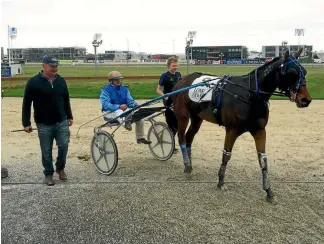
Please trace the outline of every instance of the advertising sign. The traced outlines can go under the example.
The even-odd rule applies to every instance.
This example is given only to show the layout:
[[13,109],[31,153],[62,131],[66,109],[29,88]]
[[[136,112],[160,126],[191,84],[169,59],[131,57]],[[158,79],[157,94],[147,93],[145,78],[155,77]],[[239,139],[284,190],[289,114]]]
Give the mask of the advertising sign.
[[9,66],[3,66],[2,64],[1,69],[1,77],[9,77],[13,76],[11,74],[11,67]]
[[266,62],[263,60],[255,59],[251,59],[249,60],[245,60],[245,64],[263,64]]
[[234,65],[235,63],[235,65],[239,64],[243,64],[244,63],[243,60],[224,60],[224,64],[230,64]]

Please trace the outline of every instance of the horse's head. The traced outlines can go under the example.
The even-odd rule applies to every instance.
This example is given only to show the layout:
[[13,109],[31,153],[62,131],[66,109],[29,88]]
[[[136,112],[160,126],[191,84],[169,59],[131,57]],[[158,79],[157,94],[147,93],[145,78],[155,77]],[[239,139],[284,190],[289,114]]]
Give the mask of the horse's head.
[[302,47],[294,56],[290,55],[288,49],[282,58],[281,66],[280,67],[279,82],[278,87],[281,91],[285,91],[287,96],[289,97],[290,101],[295,102],[297,107],[301,108],[308,107],[312,100],[306,86],[306,76],[307,72],[305,68],[299,63],[298,59],[303,49]]

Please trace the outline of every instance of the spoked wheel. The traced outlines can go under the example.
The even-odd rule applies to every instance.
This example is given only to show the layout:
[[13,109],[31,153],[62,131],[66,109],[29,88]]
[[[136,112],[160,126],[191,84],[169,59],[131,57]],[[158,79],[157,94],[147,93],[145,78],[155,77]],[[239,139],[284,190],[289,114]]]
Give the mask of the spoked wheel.
[[158,160],[165,161],[169,159],[173,155],[175,147],[175,143],[174,136],[172,132],[169,128],[168,125],[162,122],[156,122],[149,128],[148,133],[148,139],[153,143],[149,144],[149,148],[154,157],[158,159]]
[[94,165],[99,172],[106,175],[111,175],[115,170],[118,164],[118,150],[115,142],[113,138],[108,132],[104,131],[99,131],[94,134],[91,145],[91,153]]

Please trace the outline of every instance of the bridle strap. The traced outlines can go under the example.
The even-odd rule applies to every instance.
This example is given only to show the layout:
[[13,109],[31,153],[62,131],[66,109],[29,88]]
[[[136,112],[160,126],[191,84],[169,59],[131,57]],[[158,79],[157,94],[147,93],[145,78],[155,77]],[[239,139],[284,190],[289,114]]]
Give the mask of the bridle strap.
[[[295,91],[296,92],[301,88],[299,87],[306,86],[306,79],[303,71],[300,64],[297,59],[291,59],[293,58],[289,57],[289,61],[285,62],[282,63],[280,67],[281,67],[281,71],[283,67],[291,63],[293,63],[298,67],[299,71],[299,78],[296,86]],[[304,84],[301,84],[301,82],[304,78],[305,82]]]

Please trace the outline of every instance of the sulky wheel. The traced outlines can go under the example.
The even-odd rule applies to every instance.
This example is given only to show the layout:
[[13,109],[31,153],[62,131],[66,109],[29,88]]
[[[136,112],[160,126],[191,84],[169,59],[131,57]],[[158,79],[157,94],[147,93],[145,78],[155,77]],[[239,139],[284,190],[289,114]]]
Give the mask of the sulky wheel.
[[175,143],[174,136],[172,132],[169,128],[168,125],[162,122],[156,122],[149,128],[148,133],[148,140],[152,142],[153,143],[149,144],[149,148],[154,157],[158,159],[158,160],[165,161],[169,159],[173,154],[175,147]]
[[118,164],[118,150],[115,142],[113,138],[108,132],[101,130],[100,130],[94,134],[91,145],[91,153],[94,165],[99,172],[106,175],[111,175],[115,170]]

